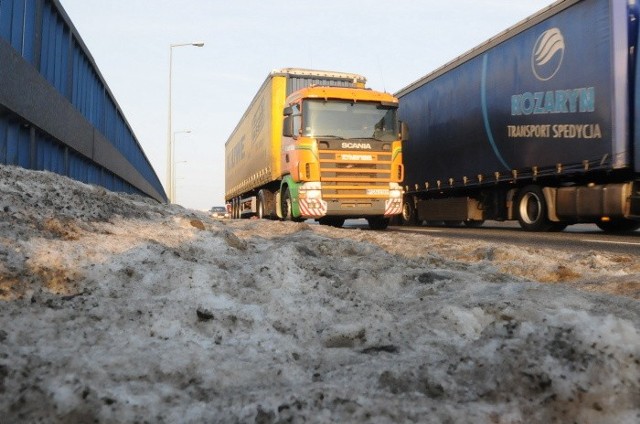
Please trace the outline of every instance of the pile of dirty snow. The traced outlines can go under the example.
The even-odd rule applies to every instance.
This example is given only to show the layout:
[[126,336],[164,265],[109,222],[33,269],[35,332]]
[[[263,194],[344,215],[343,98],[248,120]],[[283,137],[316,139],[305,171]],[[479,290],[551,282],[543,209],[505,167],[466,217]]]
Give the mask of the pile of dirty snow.
[[640,271],[633,257],[600,253],[586,254],[516,248],[482,242],[455,241],[422,235],[324,227],[308,223],[212,220],[206,213],[156,203],[136,196],[119,195],[48,173],[0,166],[0,409],[3,422],[169,422],[315,422],[634,423],[640,422],[640,308],[636,296],[618,296],[596,289],[618,278],[637,282]]

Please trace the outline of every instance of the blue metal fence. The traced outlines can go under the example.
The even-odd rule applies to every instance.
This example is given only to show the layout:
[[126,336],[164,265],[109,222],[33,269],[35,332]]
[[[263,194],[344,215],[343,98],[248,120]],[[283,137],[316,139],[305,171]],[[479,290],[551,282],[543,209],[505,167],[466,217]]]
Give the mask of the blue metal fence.
[[[26,118],[0,102],[0,163],[15,165],[27,168],[53,171],[87,183],[102,185],[108,189],[148,195],[162,201],[166,201],[166,195],[156,174],[86,47],[58,0],[0,0],[0,43],[5,42],[71,105],[120,156],[116,159],[93,158],[88,153],[73,149],[67,139],[58,139],[44,128],[35,125]],[[135,169],[136,178],[124,174],[121,169]],[[118,161],[129,162],[124,168]],[[140,180],[144,180],[145,184],[134,184]]]
[[0,162],[23,167],[30,167],[30,136],[29,131],[18,122],[0,118],[0,138],[4,133],[6,140],[0,144]]

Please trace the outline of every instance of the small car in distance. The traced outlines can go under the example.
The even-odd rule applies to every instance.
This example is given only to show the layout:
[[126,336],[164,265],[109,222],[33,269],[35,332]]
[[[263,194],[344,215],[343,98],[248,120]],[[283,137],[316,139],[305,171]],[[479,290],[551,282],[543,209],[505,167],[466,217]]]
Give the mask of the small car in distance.
[[215,206],[210,209],[210,212],[213,218],[223,219],[227,219],[231,217],[225,206]]

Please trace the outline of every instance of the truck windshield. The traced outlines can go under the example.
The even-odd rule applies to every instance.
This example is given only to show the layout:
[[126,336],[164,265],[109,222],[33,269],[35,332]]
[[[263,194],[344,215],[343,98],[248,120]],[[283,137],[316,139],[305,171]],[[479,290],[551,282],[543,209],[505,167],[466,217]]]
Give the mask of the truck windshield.
[[392,141],[398,139],[397,108],[393,106],[384,106],[379,103],[342,101],[332,100],[328,101],[322,100],[306,100],[303,104],[303,136],[318,137],[333,137],[347,139],[374,139],[382,141]]

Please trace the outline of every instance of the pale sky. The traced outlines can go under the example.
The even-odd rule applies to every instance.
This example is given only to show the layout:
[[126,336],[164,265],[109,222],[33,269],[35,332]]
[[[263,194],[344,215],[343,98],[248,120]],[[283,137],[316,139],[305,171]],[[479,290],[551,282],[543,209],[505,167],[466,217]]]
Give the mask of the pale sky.
[[178,47],[173,49],[172,85],[173,131],[192,131],[176,134],[176,202],[188,208],[207,210],[213,205],[224,205],[224,144],[267,75],[273,68],[298,67],[359,73],[367,77],[369,88],[393,93],[553,2],[549,0],[342,0],[303,1],[287,0],[112,0],[106,1],[60,0],[88,48],[161,181],[165,185],[167,152],[169,44],[204,41],[205,47]]

